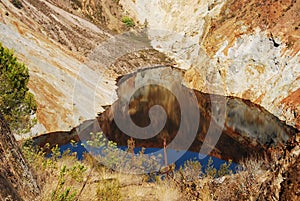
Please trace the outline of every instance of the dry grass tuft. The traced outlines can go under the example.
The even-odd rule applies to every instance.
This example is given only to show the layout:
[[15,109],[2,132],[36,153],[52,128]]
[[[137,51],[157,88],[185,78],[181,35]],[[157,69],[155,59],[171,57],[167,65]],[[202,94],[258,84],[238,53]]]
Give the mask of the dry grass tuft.
[[181,194],[180,189],[176,186],[174,182],[170,180],[164,180],[166,181],[162,181],[156,184],[155,189],[155,191],[156,199],[160,201],[174,201],[181,200]]

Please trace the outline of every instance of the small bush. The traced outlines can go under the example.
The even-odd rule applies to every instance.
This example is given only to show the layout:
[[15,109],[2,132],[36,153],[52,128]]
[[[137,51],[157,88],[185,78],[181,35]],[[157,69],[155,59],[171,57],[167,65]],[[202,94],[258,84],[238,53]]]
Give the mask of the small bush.
[[137,154],[132,154],[132,150],[134,149],[134,142],[132,147],[132,145],[128,146],[130,148],[126,151],[123,151],[118,148],[116,143],[110,141],[104,136],[102,132],[97,133],[91,133],[91,140],[87,141],[87,145],[83,144],[86,148],[92,152],[97,152],[92,154],[101,164],[113,170],[129,172],[135,173],[154,172],[159,170],[162,159],[162,155],[155,156],[151,156],[144,154],[144,148]]
[[211,157],[210,157],[207,163],[207,165],[205,169],[205,174],[210,177],[215,178],[217,175],[217,171],[215,167],[214,169],[213,161]]
[[51,154],[46,154],[43,150],[49,150],[50,145],[46,144],[44,149],[33,146],[33,141],[29,139],[23,143],[22,150],[27,160],[33,167],[38,177],[39,182],[43,191],[38,200],[53,201],[73,201],[80,197],[83,190],[86,184],[90,180],[87,174],[87,170],[89,169],[91,174],[91,167],[77,160],[76,155],[69,152],[71,150],[67,150],[61,154],[61,150],[58,146],[54,146],[51,150]]
[[22,63],[18,62],[12,51],[2,46],[0,42],[0,111],[3,115],[5,119],[9,124],[11,129],[14,133],[23,133],[28,132],[33,125],[33,123],[30,117],[36,110],[37,106],[33,95],[29,91],[27,86],[29,79],[29,75],[28,68]]
[[[220,182],[214,182],[210,183],[210,190],[214,195],[214,200],[257,200],[257,195],[258,197],[260,191],[260,187],[263,181],[262,177],[267,171],[264,167],[264,159],[259,159],[254,158],[244,161],[239,169],[236,174],[227,175],[225,179]],[[225,166],[224,164],[225,169],[227,169]]]
[[199,179],[202,174],[203,174],[201,170],[202,167],[199,161],[194,160],[189,160],[184,163],[184,167],[179,170],[180,171],[182,176],[183,176],[185,180],[189,181],[193,181]]
[[127,26],[130,27],[134,27],[135,25],[135,24],[132,18],[128,17],[129,16],[125,16],[122,18],[122,22]]
[[60,171],[60,172],[56,188],[55,189],[52,193],[51,200],[54,201],[70,201],[74,200],[74,199],[76,195],[76,191],[72,193],[71,192],[71,188],[69,187],[65,187],[66,179],[66,175],[68,174],[69,170],[66,165],[63,165]]
[[218,171],[217,172],[218,177],[220,177],[230,174],[232,174],[232,170],[230,170],[230,166],[232,162],[230,159],[228,163],[226,163],[226,162],[222,164],[221,165]]

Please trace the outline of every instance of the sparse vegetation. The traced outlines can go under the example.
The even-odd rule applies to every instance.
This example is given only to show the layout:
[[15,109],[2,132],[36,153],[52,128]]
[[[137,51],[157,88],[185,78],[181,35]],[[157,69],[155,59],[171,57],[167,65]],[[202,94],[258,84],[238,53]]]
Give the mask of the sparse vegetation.
[[201,171],[202,167],[200,163],[201,162],[199,162],[195,160],[189,160],[185,162],[184,166],[180,168],[180,170],[181,176],[185,178],[185,180],[190,181],[197,179],[198,179],[203,176],[202,169]]
[[66,165],[63,165],[60,171],[56,188],[55,189],[52,193],[51,198],[52,201],[71,201],[75,198],[76,194],[76,191],[72,193],[69,191],[71,191],[71,187],[63,187],[65,186],[66,178],[65,179],[67,172],[68,174],[69,169],[67,169]]
[[102,164],[111,169],[123,172],[139,173],[150,172],[154,172],[160,169],[160,165],[162,160],[162,156],[160,155],[156,157],[154,156],[144,155],[144,148],[137,154],[132,154],[134,147],[130,146],[131,141],[128,141],[128,147],[127,151],[122,151],[121,149],[117,148],[117,144],[109,140],[100,132],[95,134],[91,132],[91,140],[87,142],[88,147],[86,148],[92,152],[96,152],[94,155],[97,160]]
[[230,170],[230,166],[232,162],[230,159],[228,163],[225,163],[221,164],[221,165],[218,171],[217,172],[218,177],[221,177],[227,175],[232,174],[232,170]]
[[210,157],[207,163],[207,165],[205,171],[205,172],[208,177],[215,178],[217,174],[217,169],[215,168],[214,167],[212,158]]
[[241,164],[240,169],[237,173],[225,178],[223,181],[218,183],[216,182],[210,184],[210,188],[213,193],[214,191],[214,197],[213,195],[214,200],[232,200],[233,196],[237,200],[257,200],[257,196],[259,195],[261,185],[264,181],[263,175],[267,174],[267,170],[264,165],[263,159],[252,158],[247,160]]
[[[87,143],[91,146],[97,147],[109,144],[109,148],[105,155],[99,157],[89,154],[85,154],[83,160],[78,160],[75,153],[71,153],[69,149],[62,153],[58,146],[54,146],[51,150],[50,157],[45,157],[45,152],[43,149],[33,148],[31,140],[24,142],[23,151],[27,159],[33,166],[38,175],[39,180],[44,184],[42,194],[38,200],[62,201],[85,200],[117,201],[122,200],[139,200],[136,195],[144,196],[144,200],[231,200],[250,200],[258,195],[260,185],[264,180],[260,179],[266,172],[263,160],[247,160],[241,165],[234,175],[230,169],[231,161],[222,164],[218,170],[214,167],[212,158],[209,159],[202,173],[202,166],[198,161],[192,160],[186,161],[182,168],[175,172],[174,177],[161,177],[158,175],[154,183],[150,182],[144,177],[148,174],[135,175],[129,174],[123,171],[134,170],[138,166],[142,166],[146,159],[138,155],[134,160],[134,166],[128,164],[132,164],[132,158],[121,155],[117,157],[115,148],[116,144],[105,139],[102,133],[92,134],[93,139]],[[102,165],[104,160],[113,161],[113,167],[119,167],[123,173]],[[45,150],[50,148],[46,145]],[[121,158],[125,159],[122,161],[118,160]],[[151,190],[147,192],[150,186]],[[121,167],[118,163],[122,163]]]
[[22,133],[28,132],[30,128],[33,124],[35,120],[30,117],[31,115],[35,113],[37,107],[34,96],[29,91],[27,86],[29,79],[29,75],[28,68],[22,63],[18,62],[12,51],[2,46],[0,42],[0,111],[3,115],[6,120],[9,124],[13,132]]
[[134,27],[135,25],[134,21],[133,20],[133,19],[128,16],[123,16],[122,18],[122,22],[128,27]]

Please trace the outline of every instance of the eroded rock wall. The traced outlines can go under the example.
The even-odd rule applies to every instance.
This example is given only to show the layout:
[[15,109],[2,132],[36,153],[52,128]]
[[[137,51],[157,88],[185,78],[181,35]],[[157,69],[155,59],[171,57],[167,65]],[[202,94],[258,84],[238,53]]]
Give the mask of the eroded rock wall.
[[300,86],[299,41],[300,32],[299,27],[299,15],[300,1],[294,0],[273,1],[269,0],[262,2],[258,0],[245,1],[229,0],[225,1],[213,0],[190,0],[186,1],[174,0],[155,0],[151,1],[143,0],[121,0],[124,9],[129,11],[141,24],[145,23],[149,29],[149,36],[152,40],[152,46],[172,57],[177,61],[180,68],[189,69],[186,75],[186,85],[201,91],[235,96],[248,99],[264,107],[276,116],[293,126],[299,128],[300,100],[299,96],[289,97],[296,93]]
[[144,66],[167,64],[173,62],[162,53],[153,50],[145,33],[136,33],[113,35],[128,28],[120,21],[123,14],[120,10],[118,2],[110,0],[104,1],[95,1],[96,11],[91,5],[91,1],[85,1],[84,10],[72,1],[34,0],[22,0],[22,8],[17,8],[8,0],[2,0],[0,4],[0,40],[4,46],[13,49],[19,60],[28,65],[30,76],[29,88],[35,95],[38,104],[37,117],[39,124],[31,130],[33,135],[64,130],[70,130],[86,120],[94,118],[98,113],[103,111],[102,105],[111,105],[116,99],[116,84],[115,79],[119,76]]
[[[261,105],[273,114],[293,126],[299,128],[300,119],[299,92],[300,81],[299,76],[299,23],[295,20],[299,18],[299,1],[236,1],[190,0],[186,1],[172,0],[165,1],[159,0],[148,1],[142,0],[119,0],[125,10],[123,14],[112,1],[88,1],[84,8],[69,2],[47,0],[43,1],[22,0],[22,8],[18,9],[8,0],[3,0],[0,4],[1,13],[0,38],[4,45],[15,50],[16,55],[29,67],[31,79],[29,85],[30,89],[36,96],[38,104],[37,118],[41,124],[34,133],[50,132],[61,130],[69,130],[85,120],[93,118],[104,109],[100,106],[112,104],[116,99],[116,77],[147,65],[166,64],[172,62],[164,54],[175,59],[179,68],[187,69],[184,82],[186,86],[200,91],[240,97]],[[113,30],[109,25],[118,19],[117,25],[122,30],[120,15],[128,15],[148,27],[148,33],[143,35],[127,34],[114,37]],[[86,14],[101,20],[93,24]],[[151,47],[164,53],[155,53]],[[91,2],[95,2],[96,10]],[[96,13],[101,13],[102,17]]]
[[21,1],[23,6],[21,9],[16,8],[9,0],[0,1],[0,40],[4,46],[14,49],[15,53],[20,61],[24,62],[29,69],[30,76],[29,87],[36,97],[38,107],[37,112],[37,117],[39,124],[31,130],[34,135],[45,132],[49,132],[61,130],[69,130],[77,125],[85,119],[94,118],[97,112],[101,111],[101,105],[111,104],[112,100],[111,95],[115,88],[113,79],[101,72],[105,70],[100,63],[96,66],[102,76],[100,78],[97,69],[86,63],[84,54],[92,49],[100,42],[112,35],[102,30],[92,23],[82,17],[67,12],[57,5],[53,4],[48,1]]
[[[183,78],[184,72],[176,68],[166,67],[160,67],[147,69],[136,72],[123,77],[119,82],[118,94],[119,98],[116,102],[97,118],[100,126],[104,134],[111,140],[115,141],[119,145],[125,146],[132,135],[137,147],[162,147],[165,138],[170,149],[181,150],[189,149],[190,151],[199,152],[203,146],[214,146],[210,154],[215,157],[237,161],[255,154],[262,156],[267,153],[268,148],[275,146],[282,146],[287,142],[289,138],[296,134],[296,130],[286,125],[266,110],[258,105],[254,104],[249,101],[238,98],[202,93],[198,91],[185,88],[188,92],[182,99],[181,94],[180,84]],[[160,128],[160,123],[165,121],[163,115],[159,115],[152,121],[149,116],[152,116],[149,112],[150,108],[158,104],[163,107],[166,113],[166,123],[156,136],[152,137],[154,129],[142,130],[135,134],[136,130],[152,125],[156,128]],[[139,88],[139,83],[147,83],[147,80],[158,80],[162,85],[149,85]],[[192,108],[193,104],[196,106],[195,110],[199,110],[199,118],[191,111],[185,111],[186,108]],[[128,111],[131,117],[127,117],[126,100],[131,97],[129,104]],[[197,100],[193,102],[190,94],[194,94]],[[180,105],[181,100],[187,107]],[[120,118],[125,124],[120,124]],[[197,129],[192,129],[196,123]],[[189,148],[184,145],[190,143]],[[132,91],[136,92],[130,96]],[[212,142],[216,141],[215,146]]]
[[275,163],[266,174],[266,180],[260,188],[260,192],[259,196],[257,200],[281,200],[286,201],[295,200],[299,200],[300,196],[299,191],[300,183],[299,179],[300,167],[300,133],[296,134],[287,144],[285,148],[281,149],[274,150],[274,154],[279,152],[278,156],[280,156],[275,162]]

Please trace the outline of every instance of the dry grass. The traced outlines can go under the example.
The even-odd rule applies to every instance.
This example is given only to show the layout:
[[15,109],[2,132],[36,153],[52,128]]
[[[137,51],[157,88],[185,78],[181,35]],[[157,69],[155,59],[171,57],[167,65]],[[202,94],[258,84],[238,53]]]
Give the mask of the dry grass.
[[156,199],[160,201],[174,201],[181,200],[181,195],[182,197],[179,187],[175,185],[173,181],[169,180],[165,180],[156,184],[154,189],[155,193]]
[[241,169],[235,174],[223,177],[223,182],[211,182],[210,187],[211,191],[214,192],[214,197],[213,195],[214,200],[231,200],[256,200],[260,190],[261,185],[264,181],[268,172],[265,166],[268,162],[264,159],[251,158],[246,160],[242,162]]
[[[183,169],[182,172],[177,172],[175,175],[175,182],[179,188],[184,200],[210,201],[211,200],[229,201],[236,200],[256,200],[259,193],[260,186],[265,180],[268,176],[267,166],[265,165],[269,163],[263,159],[251,158],[253,159],[248,159],[242,162],[237,173],[233,174],[228,171],[222,171],[225,172],[229,172],[226,175],[220,174],[220,177],[212,177],[209,172],[205,174],[201,173],[198,165],[194,163],[190,163],[189,166]],[[211,167],[207,168],[205,169],[211,169]],[[194,174],[197,172],[198,170],[198,174]]]
[[59,150],[55,149],[52,150],[53,154],[52,158],[46,158],[44,153],[41,151],[35,151],[31,148],[22,148],[25,155],[35,171],[42,190],[37,200],[50,201],[71,201],[75,200],[84,201],[95,201],[99,200],[104,201],[135,200],[176,200],[179,196],[180,198],[178,189],[174,185],[170,189],[171,183],[168,184],[164,182],[159,183],[148,183],[145,175],[140,175],[124,173],[113,171],[103,166],[99,165],[99,163],[95,158],[88,154],[84,155],[84,160],[78,162],[76,155],[67,153],[60,157]]
[[112,201],[117,201],[121,200],[128,201],[145,201],[149,200],[162,201],[191,200],[199,200],[203,201],[214,200],[254,200],[257,198],[261,184],[264,182],[268,175],[266,168],[267,161],[260,159],[253,159],[244,161],[236,174],[228,174],[219,178],[215,178],[210,175],[201,172],[201,165],[196,162],[187,162],[185,167],[179,171],[175,172],[174,178],[169,178],[162,180],[158,178],[156,182],[147,182],[147,175],[140,175],[116,172],[101,166],[97,160],[87,153],[83,161],[78,161],[76,155],[67,153],[60,157],[58,150],[52,150],[54,155],[50,158],[45,158],[43,152],[33,152],[28,149],[23,149],[26,157],[32,165],[36,172],[43,191],[37,200],[50,201],[69,201],[78,200],[87,201],[91,200]]

